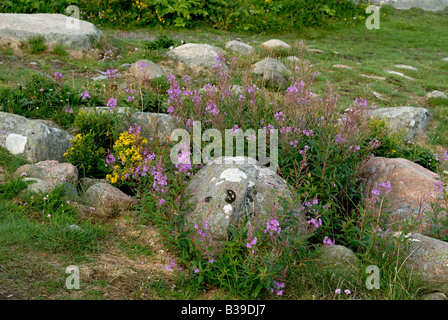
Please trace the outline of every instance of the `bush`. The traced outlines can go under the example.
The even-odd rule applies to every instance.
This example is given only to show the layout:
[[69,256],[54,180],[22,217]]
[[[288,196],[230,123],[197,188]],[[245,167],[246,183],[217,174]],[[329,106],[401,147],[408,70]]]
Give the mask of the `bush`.
[[169,26],[190,28],[202,24],[210,25],[216,28],[227,30],[259,32],[266,31],[270,32],[287,31],[291,29],[292,25],[296,28],[311,27],[325,27],[330,26],[336,21],[350,21],[350,24],[362,21],[366,16],[362,5],[356,5],[353,1],[345,0],[341,1],[327,0],[233,0],[229,1],[221,0],[212,0],[208,1],[190,0],[181,1],[171,0],[116,0],[104,1],[100,0],[54,1],[50,3],[37,0],[32,1],[21,0],[17,2],[7,1],[4,8],[0,8],[0,12],[32,13],[39,12],[64,13],[65,8],[70,4],[79,6],[81,19],[93,22],[98,25],[145,26]]
[[11,12],[18,13],[64,13],[64,11],[69,5],[73,4],[77,5],[79,1],[75,0],[26,0],[8,0],[2,2],[2,7],[0,8],[0,12],[11,13]]
[[385,120],[378,120],[374,118],[370,123],[370,127],[373,131],[371,137],[370,137],[372,141],[377,140],[378,148],[374,151],[375,156],[389,158],[404,158],[416,163],[434,172],[437,170],[437,165],[434,154],[428,149],[404,139],[406,132],[404,131],[400,133],[392,133],[388,128]]
[[149,41],[146,46],[149,50],[168,49],[172,46],[175,47],[181,45],[181,41],[177,40],[165,35],[161,35],[163,36],[159,36],[153,41]]
[[72,146],[64,155],[67,162],[72,164],[77,167],[81,177],[94,177],[103,178],[108,171],[106,167],[105,157],[106,151],[95,143],[94,136],[90,133],[84,135],[80,134],[76,135],[71,141]]
[[291,13],[294,20],[294,24],[298,27],[302,26],[307,27],[323,27],[327,25],[332,21],[345,21],[348,19],[351,23],[354,20],[362,21],[366,18],[365,11],[361,2],[358,6],[352,1],[315,0],[308,1],[304,0],[297,0],[295,1],[286,1],[285,6],[286,11]]
[[104,150],[111,148],[113,144],[113,136],[112,131],[115,124],[115,118],[105,111],[101,113],[93,111],[88,111],[80,110],[77,115],[74,121],[74,125],[79,131],[83,135],[91,135],[93,142],[97,149],[101,148]]
[[[7,87],[0,89],[0,111],[12,113],[30,118],[49,119],[64,127],[68,127],[73,123],[76,113],[80,106],[87,105],[87,101],[82,99],[81,95],[64,83],[64,77],[61,73],[57,72],[51,76],[38,74],[34,74],[24,83],[12,89]],[[95,103],[102,103],[97,96],[93,96],[89,103],[95,105]]]

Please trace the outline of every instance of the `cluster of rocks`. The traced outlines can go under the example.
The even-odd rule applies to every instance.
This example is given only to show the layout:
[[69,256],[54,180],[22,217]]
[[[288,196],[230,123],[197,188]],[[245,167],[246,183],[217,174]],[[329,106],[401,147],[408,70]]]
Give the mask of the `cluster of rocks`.
[[[62,44],[72,52],[83,50],[87,51],[88,55],[99,56],[99,50],[95,47],[103,37],[102,32],[89,22],[75,19],[61,14],[0,14],[0,45],[10,43],[19,48],[19,43],[41,35],[49,46]],[[217,64],[216,55],[225,52],[220,48],[206,44],[194,43],[189,43],[171,49],[166,53],[167,57],[195,70],[205,71]],[[291,71],[280,61],[269,57],[253,64],[252,69],[253,75],[259,75],[267,85],[276,88],[286,88]],[[141,80],[150,80],[172,72],[171,67],[167,65],[163,66],[148,60],[140,60],[122,67]],[[225,49],[240,55],[246,55],[254,52],[254,47],[239,40],[230,40],[225,45]],[[291,50],[291,45],[277,39],[271,39],[260,44],[259,47],[268,50],[280,49]],[[421,1],[423,9],[434,8],[441,8],[447,0]],[[399,8],[415,6],[419,6],[419,1],[402,0],[398,2],[394,0],[393,4]],[[399,71],[384,69],[387,73],[411,80],[415,80]],[[395,68],[416,71],[415,67],[397,64]],[[313,53],[322,53],[325,51],[308,46],[307,51]],[[364,77],[379,80],[386,80],[382,77],[360,74]],[[102,74],[92,79],[96,81],[106,79],[106,75]],[[334,65],[333,68],[352,69],[352,67],[343,65]],[[298,58],[290,55],[287,59],[288,62],[296,62]],[[223,64],[223,68],[227,68],[227,64]]]
[[[206,225],[213,246],[218,250],[228,238],[230,228],[246,221],[251,228],[261,229],[274,209],[281,211],[283,204],[292,201],[292,194],[285,180],[253,159],[242,157],[229,158],[219,158],[202,168],[191,180],[187,189],[192,195],[190,204],[192,209],[185,214],[186,223],[193,225]],[[71,135],[49,122],[28,119],[17,115],[0,112],[0,145],[13,154],[27,159],[31,164],[18,168],[15,174],[32,183],[28,187],[28,191],[45,193],[62,185],[67,194],[88,204],[88,210],[95,207],[95,214],[109,216],[124,210],[132,209],[138,202],[105,181],[85,178],[78,180],[78,170],[72,165],[64,162],[63,155],[70,146]],[[374,188],[384,181],[391,182],[391,190],[384,195],[388,205],[386,226],[392,229],[406,222],[420,221],[416,235],[400,237],[409,254],[404,266],[432,285],[448,286],[448,243],[429,237],[433,228],[430,216],[433,212],[429,202],[436,197],[435,187],[439,178],[436,174],[408,160],[373,157],[362,167],[361,176],[366,200],[370,197]],[[102,33],[88,22],[79,21],[79,28],[72,30],[70,23],[77,23],[62,15],[10,15],[0,14],[0,38],[25,40],[41,34],[48,43],[56,44],[63,42],[77,49],[89,49],[101,40]],[[406,139],[412,140],[417,134],[426,131],[432,114],[426,109],[406,106],[373,110],[370,116],[386,120],[392,131],[406,130]],[[193,68],[212,68],[219,63],[216,58],[222,49],[206,44],[189,43],[169,50],[165,55]],[[175,126],[173,119],[169,115],[140,112],[134,112],[131,116],[132,121],[139,123],[145,133],[166,142]],[[268,57],[251,65],[253,74],[259,75],[272,86],[283,88],[287,86],[287,79],[291,74],[291,70],[278,60]],[[338,245],[324,247],[322,265],[327,268],[356,269],[358,262],[355,254],[348,249]],[[132,75],[142,80],[151,80],[167,74],[163,67],[148,60],[140,60],[126,66]],[[226,42],[225,49],[241,55],[254,53],[254,47],[237,40]],[[274,39],[261,44],[262,51],[291,49],[287,43]],[[429,94],[427,98],[447,98],[444,93],[435,91]],[[387,69],[387,73],[412,79],[400,72]],[[394,65],[399,69],[417,71],[414,67],[403,65]],[[344,65],[333,65],[336,69],[353,69]],[[299,59],[291,55],[286,60],[293,63]],[[318,49],[308,48],[308,52],[323,53]],[[117,108],[117,113],[129,112],[124,108]],[[243,90],[234,85],[231,91]],[[106,112],[108,108],[96,108],[101,112]]]
[[[192,179],[187,188],[192,194],[190,211],[184,215],[188,224],[200,226],[206,225],[212,246],[218,250],[228,238],[230,228],[247,221],[248,227],[260,230],[274,208],[281,210],[283,201],[291,201],[291,193],[285,180],[261,165],[253,159],[241,157],[233,158],[218,158],[200,170]],[[366,199],[369,199],[372,190],[382,182],[389,181],[392,188],[385,194],[384,207],[387,219],[384,229],[388,228],[400,230],[400,226],[405,222],[414,222],[422,220],[414,234],[408,235],[395,232],[391,238],[407,256],[404,263],[405,268],[428,286],[436,288],[448,288],[448,243],[429,237],[432,229],[430,216],[432,208],[427,204],[431,197],[431,192],[435,192],[435,184],[438,178],[436,174],[406,159],[391,159],[374,157],[362,167],[361,175]],[[355,254],[350,249],[337,245],[324,246],[320,262],[323,267],[337,273],[351,272],[359,269],[359,263]],[[426,203],[421,201],[422,197],[426,197]],[[435,299],[435,297],[429,296],[425,299]]]
[[26,181],[30,182],[26,190],[33,193],[46,195],[58,187],[62,187],[64,191],[65,195],[73,199],[80,199],[79,203],[74,204],[82,211],[95,212],[95,215],[106,217],[118,213],[123,210],[130,210],[138,201],[132,198],[117,188],[111,185],[104,179],[95,179],[83,178],[78,181],[78,171],[76,167],[68,163],[61,163],[55,160],[48,160],[30,164],[24,165],[18,168],[14,174]]
[[[192,193],[191,210],[185,216],[187,223],[201,225],[206,222],[212,245],[219,249],[228,237],[230,227],[239,225],[245,220],[252,228],[261,228],[274,207],[282,210],[283,201],[289,202],[292,197],[289,187],[285,180],[269,169],[252,159],[241,157],[234,158],[219,158],[202,168],[190,181],[187,190]],[[429,283],[435,285],[444,285],[447,278],[447,258],[448,243],[428,237],[432,228],[431,221],[428,217],[432,209],[428,204],[431,199],[430,191],[435,192],[435,185],[438,180],[437,175],[408,160],[374,157],[363,166],[361,173],[366,200],[380,182],[391,181],[391,190],[384,196],[388,204],[387,224],[391,228],[407,221],[421,220],[418,232],[404,242],[410,253],[404,266]],[[20,167],[15,174],[23,176],[26,181],[34,180],[27,188],[33,192],[47,192],[61,185],[69,196],[82,197],[82,202],[89,204],[87,209],[81,206],[80,210],[89,211],[93,207],[98,216],[109,216],[134,206],[139,202],[103,180],[82,179],[78,182],[78,171],[73,165],[52,160],[39,161],[30,156],[34,163]],[[344,269],[356,266],[356,256],[346,248],[336,245],[324,249],[322,260],[324,267],[340,267]],[[37,154],[31,151],[46,144],[42,142],[38,145],[25,146],[17,155]],[[15,115],[2,114],[3,126],[7,123],[18,123]],[[3,146],[7,146],[8,136],[15,133],[5,133],[1,141]],[[46,134],[51,129],[39,129]],[[422,196],[426,196],[426,202],[421,202]],[[26,119],[23,126],[31,121]],[[40,127],[32,122],[31,127],[35,126]],[[48,149],[46,155],[52,155]],[[15,128],[12,124],[8,130]]]
[[[391,159],[379,157],[373,157],[362,168],[361,173],[364,189],[364,196],[367,200],[372,198],[374,189],[380,190],[379,184],[390,181],[390,190],[381,195],[384,206],[383,210],[386,214],[384,229],[399,230],[401,226],[414,224],[416,232],[412,235],[405,235],[398,231],[395,235],[406,245],[408,257],[403,265],[428,285],[448,288],[448,243],[434,238],[430,237],[432,231],[435,226],[432,218],[436,213],[430,203],[440,197],[437,185],[440,181],[438,175],[408,160],[400,158]],[[439,236],[448,236],[448,230],[442,228]]]
[[[25,158],[29,162],[33,163],[46,160],[55,160],[61,162],[65,161],[64,154],[71,146],[71,141],[74,137],[50,121],[46,120],[32,120],[22,116],[3,112],[0,112],[0,146],[8,150],[11,154]],[[162,144],[166,143],[172,131],[175,127],[173,119],[170,115],[145,112],[134,112],[131,116],[131,122],[136,123],[140,125],[144,134],[158,138]],[[130,110],[121,107],[116,110],[123,113],[130,112]],[[96,109],[101,112],[107,112],[107,107],[97,107]],[[84,108],[83,110],[89,112],[93,112],[93,108]]]
[[[218,66],[217,55],[225,52],[220,48],[206,44],[194,43],[188,43],[183,45],[173,48],[166,53],[167,57],[185,65],[193,70],[206,70]],[[286,88],[287,84],[286,78],[290,76],[291,72],[284,64],[277,60],[272,58],[267,58],[253,64],[252,69],[253,74],[260,75],[267,84],[277,88]],[[163,75],[167,75],[168,68],[147,60],[139,60],[132,64],[127,65],[129,72],[135,77],[141,80],[151,80]],[[254,52],[254,47],[237,40],[231,40],[226,43],[225,49],[237,54],[244,55],[250,54]],[[290,49],[291,46],[280,40],[273,39],[260,44],[260,47],[270,50],[279,48]],[[220,63],[224,69],[228,69],[227,63]],[[296,60],[296,57],[288,57],[288,60]]]

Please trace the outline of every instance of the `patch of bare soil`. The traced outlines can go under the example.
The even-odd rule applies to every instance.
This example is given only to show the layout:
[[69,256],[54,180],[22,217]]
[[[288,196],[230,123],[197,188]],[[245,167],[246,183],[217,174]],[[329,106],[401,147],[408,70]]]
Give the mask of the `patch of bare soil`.
[[57,255],[50,255],[43,253],[32,251],[26,251],[15,246],[11,246],[10,251],[9,259],[0,263],[0,300],[29,300],[39,298],[48,299],[52,298],[49,292],[53,289],[55,284],[61,283],[60,288],[62,289],[62,282],[60,275],[64,270],[59,260]]
[[[169,282],[173,272],[166,270],[161,266],[165,264],[167,252],[164,250],[157,231],[153,227],[140,225],[136,227],[133,222],[123,218],[116,221],[117,230],[117,234],[125,244],[127,239],[131,239],[132,243],[151,248],[152,254],[148,255],[130,253],[118,247],[117,242],[111,243],[99,255],[95,256],[95,261],[79,265],[81,277],[84,277],[83,283],[88,286],[88,289],[97,291],[101,293],[104,299],[157,299],[157,295],[146,288],[146,284],[151,280],[157,280],[161,278]],[[72,293],[78,295],[78,291]]]
[[[116,238],[101,246],[100,253],[87,255],[85,262],[78,262],[66,255],[47,252],[39,252],[34,250],[12,249],[11,258],[5,263],[0,263],[0,300],[11,299],[17,300],[38,299],[105,299],[109,300],[160,299],[157,292],[152,291],[147,282],[161,280],[165,283],[172,283],[173,270],[166,270],[162,267],[166,264],[168,252],[164,249],[157,231],[153,227],[140,225],[136,226],[131,220],[119,217],[114,223],[114,231]],[[76,265],[80,271],[80,290],[70,290],[66,288],[65,282],[69,274],[64,272],[69,265]],[[144,248],[149,248],[150,253],[135,252],[120,244],[126,243],[127,240]]]

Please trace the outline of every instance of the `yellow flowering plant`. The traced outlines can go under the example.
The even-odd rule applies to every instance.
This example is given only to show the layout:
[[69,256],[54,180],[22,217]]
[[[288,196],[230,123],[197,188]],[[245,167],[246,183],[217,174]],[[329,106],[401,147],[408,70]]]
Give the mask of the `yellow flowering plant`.
[[154,160],[154,154],[149,152],[148,140],[141,135],[139,126],[135,132],[132,125],[129,130],[121,133],[118,139],[114,144],[112,153],[111,151],[106,158],[106,166],[110,167],[112,173],[107,175],[105,178],[113,184],[120,184],[127,180],[131,180],[142,176],[146,176],[146,172],[148,172],[150,163]]

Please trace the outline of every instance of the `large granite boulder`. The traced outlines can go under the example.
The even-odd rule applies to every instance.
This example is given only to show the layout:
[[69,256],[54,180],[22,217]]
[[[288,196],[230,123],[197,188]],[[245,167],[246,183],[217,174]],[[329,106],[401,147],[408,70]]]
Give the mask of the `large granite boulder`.
[[97,214],[108,217],[120,214],[121,211],[130,210],[137,204],[139,203],[139,201],[127,195],[123,192],[117,188],[107,183],[96,183],[91,186],[85,191],[84,196],[85,200],[89,203],[94,207]]
[[283,49],[287,49],[291,48],[289,44],[288,44],[283,41],[276,39],[272,39],[262,43],[260,46],[270,49],[279,48]]
[[343,272],[346,271],[351,271],[355,270],[359,267],[357,258],[355,253],[350,249],[340,245],[332,245],[330,246],[323,246],[322,256],[320,261],[322,265],[325,269]]
[[50,46],[61,44],[72,50],[88,50],[94,47],[99,42],[103,35],[101,31],[95,27],[92,23],[72,18],[62,14],[46,14],[42,13],[34,14],[4,14],[0,13],[0,38],[9,39],[13,41],[25,41],[33,37],[42,36]]
[[60,162],[64,162],[64,153],[71,147],[70,140],[75,137],[62,130],[42,124],[41,122],[30,120],[22,116],[0,112],[0,146],[5,148],[11,153],[18,156],[22,156],[32,163],[47,160],[56,160]]
[[229,227],[242,225],[247,217],[248,227],[260,230],[265,227],[267,218],[282,212],[284,200],[289,201],[293,197],[286,181],[270,169],[263,166],[255,160],[247,157],[220,157],[209,163],[194,175],[187,188],[191,195],[190,202],[192,210],[186,213],[184,217],[189,225],[195,224],[200,228],[205,226],[212,247],[219,249],[227,239]]
[[253,51],[253,47],[249,45],[239,41],[235,40],[230,40],[232,41],[227,42],[225,48],[232,51],[233,52],[244,54],[248,54],[252,52]]
[[22,176],[25,181],[33,181],[33,184],[28,185],[27,190],[34,193],[45,192],[47,193],[52,190],[63,184],[66,194],[78,196],[78,193],[75,186],[78,181],[78,171],[76,167],[69,163],[60,163],[54,160],[46,160],[48,161],[43,161],[33,164],[24,165],[18,168],[15,172],[15,176]]
[[275,59],[271,58],[266,58],[266,59],[256,62],[253,66],[253,67],[252,71],[257,74],[264,75],[271,75],[275,73],[280,74],[287,74],[290,72],[289,71],[285,65],[279,61]]
[[448,289],[448,242],[445,242],[416,233],[411,235],[397,234],[396,237],[400,239],[406,248],[406,259],[404,263],[405,268],[409,270],[412,274],[427,285],[437,288],[444,289]]
[[158,113],[141,112],[137,112],[132,115],[132,121],[139,124],[142,129],[142,135],[153,137],[157,137],[162,145],[163,145],[169,141],[171,133],[175,128],[175,123],[172,116],[167,114]]
[[272,58],[266,58],[266,59],[259,61],[252,66],[252,72],[263,77],[263,81],[269,86],[276,88],[286,88],[287,84],[287,81],[283,75],[289,76],[291,73],[284,64],[277,60]]
[[422,133],[427,129],[432,117],[431,113],[426,108],[404,106],[402,107],[380,108],[371,111],[371,116],[380,120],[385,119],[389,128],[394,132],[398,132],[403,129],[406,131],[405,139],[412,140],[417,133]]
[[391,159],[380,157],[372,157],[361,169],[360,175],[363,180],[364,194],[366,198],[371,199],[374,195],[373,190],[381,191],[380,183],[390,182],[390,190],[382,193],[387,201],[383,203],[384,211],[389,212],[386,217],[386,225],[397,227],[406,221],[422,222],[418,226],[416,231],[424,234],[429,235],[432,228],[432,224],[431,219],[427,216],[433,211],[429,203],[434,200],[437,195],[436,190],[436,186],[438,175],[406,159],[398,158]]
[[216,47],[206,44],[187,43],[168,51],[166,54],[168,57],[173,58],[182,62],[186,64],[191,67],[201,67],[210,68],[219,63],[216,59],[217,56],[222,50]]
[[165,74],[161,67],[153,62],[148,60],[139,60],[131,65],[129,69],[129,71],[132,75],[141,80],[151,80],[161,76],[166,75]]
[[427,94],[426,96],[429,98],[439,98],[448,99],[448,96],[444,93],[440,91],[436,90],[432,91],[432,92]]
[[24,171],[27,177],[31,177],[41,179],[49,183],[54,186],[66,182],[76,185],[78,181],[78,171],[76,167],[69,163],[60,163],[54,160],[46,160],[48,161],[43,161],[33,164],[28,164],[21,166],[16,170],[15,175],[21,175]]

